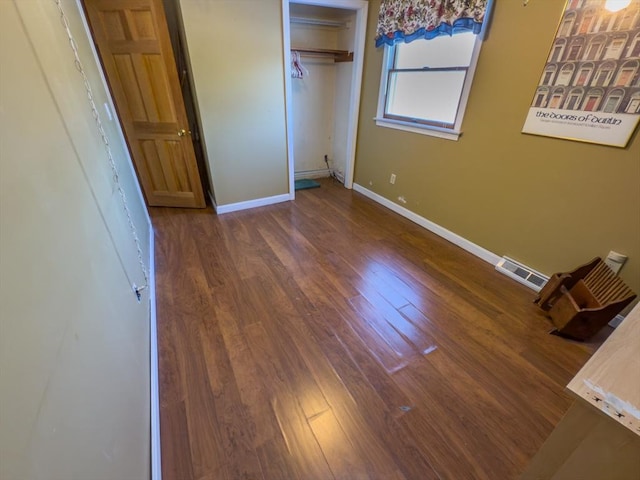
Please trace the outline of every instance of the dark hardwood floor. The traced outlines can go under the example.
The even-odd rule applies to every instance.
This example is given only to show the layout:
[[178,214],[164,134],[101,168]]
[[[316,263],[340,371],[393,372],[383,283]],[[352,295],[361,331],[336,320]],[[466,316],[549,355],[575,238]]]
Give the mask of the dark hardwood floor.
[[546,334],[552,324],[531,304],[535,293],[496,272],[490,265],[360,195],[324,180],[321,188],[296,192],[296,201],[216,217],[212,210],[150,209],[156,233],[156,269],[160,364],[162,459],[164,480],[275,479],[516,479],[573,401],[563,389],[599,343],[579,344]]

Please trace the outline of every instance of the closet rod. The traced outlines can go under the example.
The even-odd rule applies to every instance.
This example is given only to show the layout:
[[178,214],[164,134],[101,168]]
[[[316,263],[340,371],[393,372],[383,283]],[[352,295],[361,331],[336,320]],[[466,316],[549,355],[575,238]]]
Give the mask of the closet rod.
[[339,28],[346,28],[348,25],[348,23],[344,21],[339,21],[324,19],[313,18],[303,17],[290,17],[290,21],[291,23],[307,25],[312,25],[332,27]]
[[303,55],[320,56],[332,56],[335,62],[353,62],[353,53],[346,50],[319,49],[317,48],[301,48],[291,47],[291,51],[298,52]]

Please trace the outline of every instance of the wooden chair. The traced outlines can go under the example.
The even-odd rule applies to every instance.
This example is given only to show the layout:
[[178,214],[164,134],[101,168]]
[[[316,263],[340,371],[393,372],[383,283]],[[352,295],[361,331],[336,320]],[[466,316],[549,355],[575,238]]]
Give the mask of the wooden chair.
[[587,340],[602,328],[637,297],[624,283],[598,256],[590,262],[577,268],[571,272],[554,274],[541,290],[535,302],[540,308],[548,312],[556,328],[556,334],[579,340]]

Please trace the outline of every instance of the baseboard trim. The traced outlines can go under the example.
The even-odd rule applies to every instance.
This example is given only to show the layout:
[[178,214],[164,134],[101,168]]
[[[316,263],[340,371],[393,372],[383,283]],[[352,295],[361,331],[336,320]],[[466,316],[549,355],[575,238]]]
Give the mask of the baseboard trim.
[[[447,240],[483,260],[495,266],[499,263],[502,258],[490,251],[485,249],[431,221],[367,189],[354,182],[352,189],[356,191],[410,220],[437,235]],[[616,328],[626,317],[619,314],[609,322],[609,326]],[[531,288],[532,287],[514,276],[510,277]],[[544,276],[542,273],[538,275]]]
[[155,240],[153,227],[151,225],[149,236],[149,291],[150,313],[150,390],[151,438],[151,480],[162,480],[161,457],[160,416],[159,383],[158,348],[157,321],[155,279]]
[[378,194],[367,189],[356,183],[354,183],[352,188],[356,191],[397,213],[450,242],[494,266],[498,263],[501,257],[490,251],[483,248],[478,245],[415,213],[397,204]]
[[283,202],[292,200],[292,195],[288,193],[274,196],[267,197],[225,205],[214,205],[217,214],[231,213],[232,212],[254,208]]
[[217,205],[213,194],[209,189],[208,192],[207,192],[213,207],[215,212],[217,212]]

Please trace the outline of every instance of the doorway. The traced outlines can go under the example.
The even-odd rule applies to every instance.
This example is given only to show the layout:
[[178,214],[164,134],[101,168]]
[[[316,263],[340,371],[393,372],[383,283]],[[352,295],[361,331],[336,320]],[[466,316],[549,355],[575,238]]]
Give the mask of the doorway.
[[[352,189],[363,64],[368,3],[363,0],[283,0],[283,32],[287,126],[287,142],[289,162],[289,182],[291,197],[294,198],[294,183],[297,178],[309,178],[332,175],[339,179],[346,188]],[[297,72],[297,78],[292,78],[292,64],[290,60],[292,51],[298,52],[302,70]]]

